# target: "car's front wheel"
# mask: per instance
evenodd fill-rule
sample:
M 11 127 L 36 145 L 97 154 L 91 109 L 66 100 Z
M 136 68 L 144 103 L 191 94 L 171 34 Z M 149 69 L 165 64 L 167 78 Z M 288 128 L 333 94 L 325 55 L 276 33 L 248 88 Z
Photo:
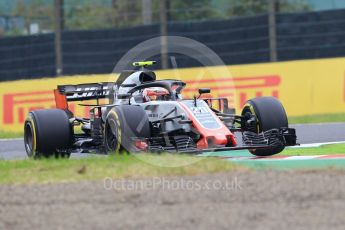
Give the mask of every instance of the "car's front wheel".
M 274 129 L 287 128 L 288 126 L 288 121 L 286 113 L 284 108 L 280 101 L 273 97 L 259 97 L 250 100 L 246 103 L 242 111 L 243 117 L 247 113 L 256 116 L 256 121 L 254 127 L 245 127 L 250 131 L 254 132 L 258 134 L 266 131 Z M 267 148 L 250 150 L 251 153 L 257 156 L 268 156 L 272 155 L 277 154 L 284 150 L 285 146 L 281 144 L 282 145 L 274 146 Z
M 135 139 L 142 139 L 149 138 L 151 134 L 151 131 L 148 117 L 144 109 L 139 106 L 133 105 L 121 105 L 115 107 L 111 110 L 109 112 L 106 119 L 105 129 L 104 133 L 105 139 L 105 147 L 108 152 L 131 152 L 136 150 L 135 143 Z

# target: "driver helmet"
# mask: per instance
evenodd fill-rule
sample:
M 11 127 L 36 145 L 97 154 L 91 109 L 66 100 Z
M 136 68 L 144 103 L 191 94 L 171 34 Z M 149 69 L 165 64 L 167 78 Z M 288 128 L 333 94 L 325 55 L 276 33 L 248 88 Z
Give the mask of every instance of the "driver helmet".
M 160 100 L 164 98 L 164 96 L 169 95 L 169 94 L 168 90 L 161 87 L 151 87 L 143 90 L 142 94 L 143 96 L 144 102 Z

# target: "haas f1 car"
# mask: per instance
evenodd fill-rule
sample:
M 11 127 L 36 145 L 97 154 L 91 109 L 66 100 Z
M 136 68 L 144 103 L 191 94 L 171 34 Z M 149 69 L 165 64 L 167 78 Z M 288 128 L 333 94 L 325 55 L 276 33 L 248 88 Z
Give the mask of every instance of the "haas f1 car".
M 193 153 L 247 149 L 256 156 L 269 156 L 279 153 L 287 146 L 296 145 L 296 137 L 295 130 L 288 127 L 288 121 L 286 113 L 281 103 L 273 97 L 258 97 L 247 101 L 240 115 L 235 115 L 234 109 L 229 108 L 227 98 L 204 98 L 210 93 L 210 89 L 205 88 L 199 89 L 199 95 L 189 99 L 183 99 L 182 92 L 186 85 L 182 80 L 156 80 L 155 73 L 143 68 L 155 62 L 136 62 L 133 66 L 141 66 L 138 71 L 123 71 L 115 82 L 108 82 L 73 85 L 60 85 L 54 90 L 56 109 L 46 109 L 30 111 L 24 125 L 24 139 L 26 151 L 29 157 L 35 158 L 56 156 L 61 157 L 69 157 L 71 153 L 93 153 L 104 154 L 112 152 L 151 152 Z M 96 101 L 89 111 L 89 118 L 76 117 L 69 109 L 68 102 L 90 100 Z M 104 99 L 108 99 L 107 104 L 100 104 Z

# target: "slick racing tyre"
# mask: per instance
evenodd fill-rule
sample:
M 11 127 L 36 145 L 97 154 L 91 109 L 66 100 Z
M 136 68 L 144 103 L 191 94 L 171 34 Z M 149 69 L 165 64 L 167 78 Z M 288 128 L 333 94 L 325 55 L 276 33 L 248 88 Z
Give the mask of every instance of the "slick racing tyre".
M 140 139 L 149 138 L 151 134 L 150 126 L 148 117 L 144 109 L 139 106 L 131 105 L 121 105 L 117 106 L 110 110 L 107 116 L 105 127 L 105 145 L 107 152 L 129 152 L 136 151 L 135 144 L 134 144 L 136 139 Z
M 24 140 L 25 148 L 27 155 L 31 158 L 37 159 L 41 158 L 58 157 L 69 157 L 71 153 L 67 152 L 70 147 L 73 136 L 72 126 L 70 124 L 69 119 L 67 114 L 64 110 L 56 109 L 44 109 L 40 110 L 36 110 L 29 113 L 24 124 Z
M 272 129 L 287 128 L 288 126 L 288 121 L 286 113 L 284 108 L 280 102 L 276 98 L 272 97 L 260 97 L 248 100 L 244 107 L 242 113 L 242 117 L 247 113 L 249 113 L 256 116 L 257 120 L 256 121 L 256 126 L 250 128 L 250 132 L 251 131 L 258 133 L 264 132 Z M 257 156 L 268 156 L 272 155 L 277 154 L 284 150 L 285 147 L 282 145 L 261 149 L 250 150 L 251 153 Z

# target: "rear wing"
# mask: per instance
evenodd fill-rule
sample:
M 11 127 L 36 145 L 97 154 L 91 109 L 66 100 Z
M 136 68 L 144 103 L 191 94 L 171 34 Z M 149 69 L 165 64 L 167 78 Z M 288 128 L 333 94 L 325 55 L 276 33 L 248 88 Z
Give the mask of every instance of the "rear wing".
M 91 83 L 72 85 L 59 85 L 54 91 L 56 107 L 62 109 L 68 109 L 68 102 L 73 101 L 96 100 L 102 99 L 106 98 L 113 93 L 113 87 L 115 83 L 111 82 L 103 82 L 101 83 Z

